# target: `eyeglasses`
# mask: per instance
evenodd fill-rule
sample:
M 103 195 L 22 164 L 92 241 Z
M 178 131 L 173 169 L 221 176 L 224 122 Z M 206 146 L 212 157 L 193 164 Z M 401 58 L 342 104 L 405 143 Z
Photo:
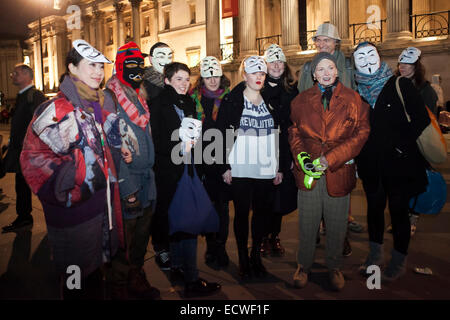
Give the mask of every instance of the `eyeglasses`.
M 16 71 L 14 71 L 9 74 L 11 78 L 12 77 L 18 75 L 18 72 Z

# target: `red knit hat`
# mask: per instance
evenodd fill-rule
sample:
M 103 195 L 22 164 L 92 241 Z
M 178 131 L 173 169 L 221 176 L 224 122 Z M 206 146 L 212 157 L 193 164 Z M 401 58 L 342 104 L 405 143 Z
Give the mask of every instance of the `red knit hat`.
M 129 58 L 140 58 L 144 59 L 144 58 L 140 49 L 135 42 L 129 42 L 119 48 L 116 55 L 115 66 L 117 78 L 118 77 L 122 83 L 129 85 L 125 80 L 124 82 L 123 73 L 123 69 L 124 61 Z

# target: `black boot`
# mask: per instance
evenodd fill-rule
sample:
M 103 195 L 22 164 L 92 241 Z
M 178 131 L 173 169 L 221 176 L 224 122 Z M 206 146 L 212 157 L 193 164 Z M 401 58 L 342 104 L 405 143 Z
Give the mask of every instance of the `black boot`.
M 248 255 L 248 250 L 246 247 L 245 249 L 241 248 L 243 249 L 238 249 L 239 263 L 239 274 L 242 279 L 252 278 L 251 277 L 251 272 L 250 263 Z
M 261 254 L 259 249 L 260 247 L 259 245 L 257 246 L 252 248 L 250 259 L 250 262 L 252 270 L 256 277 L 262 277 L 266 276 L 267 272 L 261 261 Z
M 229 262 L 229 258 L 226 251 L 225 246 L 225 244 L 218 244 L 217 249 L 217 263 L 219 268 L 224 268 L 228 266 Z

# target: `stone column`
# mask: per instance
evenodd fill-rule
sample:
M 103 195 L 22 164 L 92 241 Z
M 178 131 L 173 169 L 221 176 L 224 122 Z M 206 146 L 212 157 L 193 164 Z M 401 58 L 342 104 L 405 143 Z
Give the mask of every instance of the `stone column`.
M 94 11 L 94 18 L 95 38 L 95 48 L 101 52 L 104 52 L 105 46 L 105 33 L 104 31 L 105 27 L 104 20 L 105 13 L 101 11 L 98 10 Z
M 301 51 L 299 43 L 299 31 L 298 0 L 281 0 L 281 20 L 282 38 L 281 38 L 283 50 L 285 51 L 285 54 Z
M 351 46 L 351 42 L 349 38 L 349 13 L 348 0 L 332 0 L 330 8 L 330 22 L 337 27 L 341 41 L 341 46 Z
M 86 15 L 85 15 L 82 17 L 83 21 L 83 26 L 84 40 L 88 42 L 89 43 L 91 43 L 91 30 L 90 26 L 92 18 L 93 17 Z
M 256 5 L 254 0 L 239 0 L 239 20 L 240 48 L 240 56 L 243 57 L 247 55 L 256 55 L 258 54 L 256 42 Z
M 125 5 L 116 0 L 113 4 L 113 5 L 115 9 L 116 20 L 116 24 L 115 26 L 116 32 L 115 47 L 118 48 L 124 44 L 124 28 L 123 17 L 123 13 L 125 6 Z
M 154 5 L 153 9 L 151 9 L 151 19 L 150 23 L 151 23 L 150 29 L 150 33 L 151 37 L 152 45 L 157 42 L 158 42 L 159 22 L 159 17 L 157 3 L 158 5 L 157 1 L 153 1 Z
M 412 40 L 412 33 L 410 32 L 409 25 L 410 18 L 409 15 L 409 0 L 387 0 L 387 28 L 386 43 L 393 42 L 400 40 Z
M 66 71 L 65 68 L 65 57 L 66 59 L 65 40 L 64 29 L 62 29 L 57 31 L 55 38 L 55 47 L 54 49 L 56 53 L 55 70 L 57 77 L 55 80 L 55 84 L 59 87 L 59 77 Z
M 49 89 L 52 90 L 55 86 L 55 79 L 57 70 L 55 70 L 54 57 L 55 35 L 49 35 L 47 39 L 48 57 L 47 59 L 48 63 L 48 74 L 49 80 L 48 85 L 49 83 Z
M 133 40 L 140 48 L 140 4 L 143 0 L 129 0 L 132 6 L 132 24 L 133 36 Z
M 40 90 L 43 88 L 41 76 L 41 66 L 39 40 L 39 35 L 37 35 L 34 40 L 33 45 L 34 66 L 35 71 L 34 69 L 35 86 Z
M 214 0 L 206 0 L 206 55 L 211 56 L 220 57 L 220 20 L 219 5 L 218 1 Z

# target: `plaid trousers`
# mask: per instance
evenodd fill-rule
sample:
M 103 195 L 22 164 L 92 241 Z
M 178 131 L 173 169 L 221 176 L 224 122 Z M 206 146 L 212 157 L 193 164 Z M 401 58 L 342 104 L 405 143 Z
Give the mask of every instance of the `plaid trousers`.
M 316 237 L 322 217 L 323 217 L 326 227 L 326 264 L 329 270 L 340 269 L 342 262 L 342 257 L 343 245 L 347 230 L 348 218 L 348 213 L 350 201 L 350 194 L 342 197 L 332 197 L 328 195 L 326 184 L 326 177 L 322 176 L 311 191 L 298 190 L 299 232 L 299 244 L 297 254 L 297 262 L 304 267 L 305 272 L 309 272 L 314 260 Z

